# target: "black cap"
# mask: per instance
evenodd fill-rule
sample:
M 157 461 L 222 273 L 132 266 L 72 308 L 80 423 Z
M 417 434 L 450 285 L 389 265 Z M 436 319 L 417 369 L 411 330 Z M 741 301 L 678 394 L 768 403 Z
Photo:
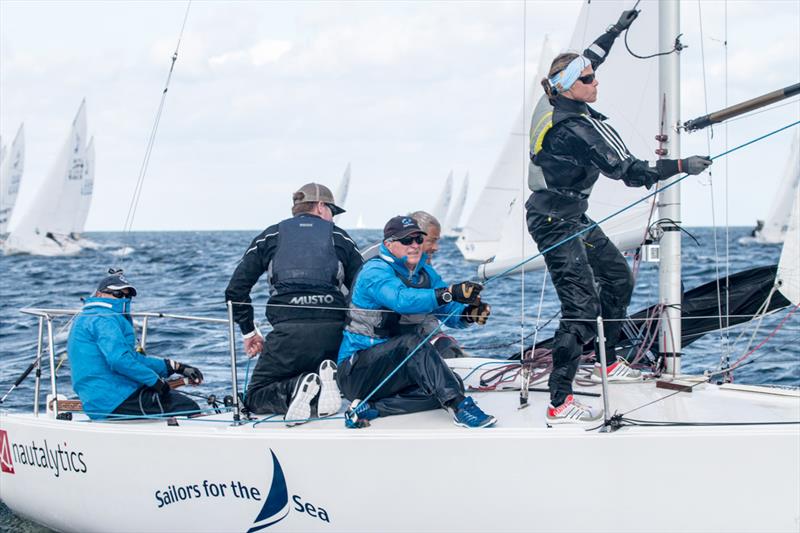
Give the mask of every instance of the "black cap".
M 111 269 L 107 270 L 109 275 L 101 280 L 97 288 L 97 292 L 110 293 L 113 291 L 120 291 L 125 289 L 129 289 L 131 296 L 136 296 L 137 292 L 134 286 L 125 278 L 122 270 Z
M 406 215 L 406 216 L 399 215 L 394 217 L 387 222 L 384 228 L 384 240 L 397 240 L 412 235 L 417 234 L 428 235 L 418 225 L 416 220 Z

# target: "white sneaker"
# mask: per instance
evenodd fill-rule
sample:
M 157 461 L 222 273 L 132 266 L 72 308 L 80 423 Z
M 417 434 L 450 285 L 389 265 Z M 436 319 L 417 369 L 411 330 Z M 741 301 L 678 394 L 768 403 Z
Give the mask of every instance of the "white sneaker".
M 311 403 L 318 393 L 320 389 L 320 378 L 317 374 L 311 373 L 298 380 L 290 403 L 287 412 L 284 417 L 285 422 L 287 426 L 293 426 L 307 422 L 311 417 Z
M 617 358 L 616 362 L 608 366 L 606 370 L 607 374 L 607 381 L 610 383 L 626 383 L 642 381 L 642 372 L 631 367 L 625 359 Z M 602 383 L 601 365 L 596 362 L 591 375 L 591 381 L 598 383 Z
M 564 403 L 557 407 L 553 407 L 551 403 L 547 408 L 546 419 L 548 424 L 577 423 L 592 422 L 600 419 L 603 415 L 603 410 L 596 411 L 593 407 L 582 404 L 574 399 L 573 395 L 569 395 Z
M 319 375 L 321 382 L 321 386 L 318 403 L 318 417 L 326 417 L 334 415 L 340 411 L 342 402 L 340 391 L 336 382 L 337 364 L 330 360 L 324 360 L 319 367 Z

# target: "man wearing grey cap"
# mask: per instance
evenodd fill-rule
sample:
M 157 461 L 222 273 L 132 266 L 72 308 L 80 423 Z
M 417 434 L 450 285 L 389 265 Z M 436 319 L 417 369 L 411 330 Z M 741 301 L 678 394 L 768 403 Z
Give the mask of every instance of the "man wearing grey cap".
M 175 414 L 190 415 L 199 413 L 200 409 L 196 402 L 181 394 L 171 390 L 165 378 L 173 374 L 183 375 L 193 384 L 200 384 L 204 377 L 198 368 L 172 360 L 143 355 L 137 351 L 135 334 L 130 313 L 131 299 L 137 295 L 137 291 L 120 270 L 112 270 L 100 282 L 93 296 L 85 299 L 82 312 L 75 318 L 67 343 L 73 387 L 83 405 L 83 409 L 90 418 L 97 419 L 158 414 Z
M 274 413 L 283 414 L 287 425 L 299 424 L 310 418 L 314 404 L 320 417 L 329 416 L 338 412 L 341 406 L 341 398 L 336 381 L 336 359 L 346 316 L 347 296 L 362 262 L 361 256 L 355 243 L 346 232 L 333 224 L 333 217 L 345 211 L 336 205 L 331 189 L 317 183 L 308 183 L 293 194 L 292 217 L 267 228 L 253 240 L 235 269 L 225 293 L 226 300 L 233 303 L 234 320 L 238 323 L 244 338 L 245 351 L 251 358 L 260 355 L 245 395 L 245 405 L 252 412 L 258 414 Z M 271 293 L 265 314 L 273 329 L 264 339 L 255 325 L 250 293 L 258 279 L 266 272 Z

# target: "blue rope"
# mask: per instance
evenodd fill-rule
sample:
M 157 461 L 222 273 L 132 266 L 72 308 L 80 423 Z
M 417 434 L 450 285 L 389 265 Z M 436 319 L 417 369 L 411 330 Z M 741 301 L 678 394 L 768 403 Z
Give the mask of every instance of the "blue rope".
M 244 381 L 243 396 L 242 395 L 243 400 L 246 400 L 247 388 L 249 378 L 249 374 L 251 358 L 248 357 L 246 367 L 245 377 Z
M 636 205 L 679 183 L 690 175 L 685 174 L 679 178 L 619 210 L 594 223 L 580 231 L 566 238 L 511 267 L 503 272 L 487 279 L 484 283 L 485 286 L 499 277 L 503 276 L 554 249 L 572 240 L 598 226 L 602 223 L 622 213 Z M 429 334 L 376 386 L 359 404 L 355 409 L 364 405 L 410 358 L 442 328 L 444 322 L 456 314 L 455 309 Z M 712 161 L 722 157 L 799 124 L 800 120 L 790 124 L 730 149 L 711 158 Z

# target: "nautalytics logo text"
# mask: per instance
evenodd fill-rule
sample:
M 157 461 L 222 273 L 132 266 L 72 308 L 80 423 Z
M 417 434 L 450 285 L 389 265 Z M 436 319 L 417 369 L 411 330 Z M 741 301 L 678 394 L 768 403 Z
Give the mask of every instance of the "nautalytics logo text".
M 0 463 L 3 472 L 14 473 L 14 464 L 45 469 L 49 469 L 55 477 L 59 477 L 63 473 L 84 474 L 88 471 L 83 451 L 71 450 L 66 442 L 58 443 L 54 447 L 45 439 L 40 443 L 33 439 L 30 445 L 13 443 L 9 448 L 9 439 L 6 431 L 0 429 L 0 444 L 2 448 L 0 455 Z
M 288 490 L 284 473 L 275 454 L 270 450 L 273 466 L 273 476 L 268 496 L 248 533 L 253 533 L 272 526 L 287 517 L 291 509 L 289 503 Z M 294 510 L 325 522 L 330 523 L 329 515 L 325 509 L 303 501 L 299 495 L 293 495 L 292 498 Z

